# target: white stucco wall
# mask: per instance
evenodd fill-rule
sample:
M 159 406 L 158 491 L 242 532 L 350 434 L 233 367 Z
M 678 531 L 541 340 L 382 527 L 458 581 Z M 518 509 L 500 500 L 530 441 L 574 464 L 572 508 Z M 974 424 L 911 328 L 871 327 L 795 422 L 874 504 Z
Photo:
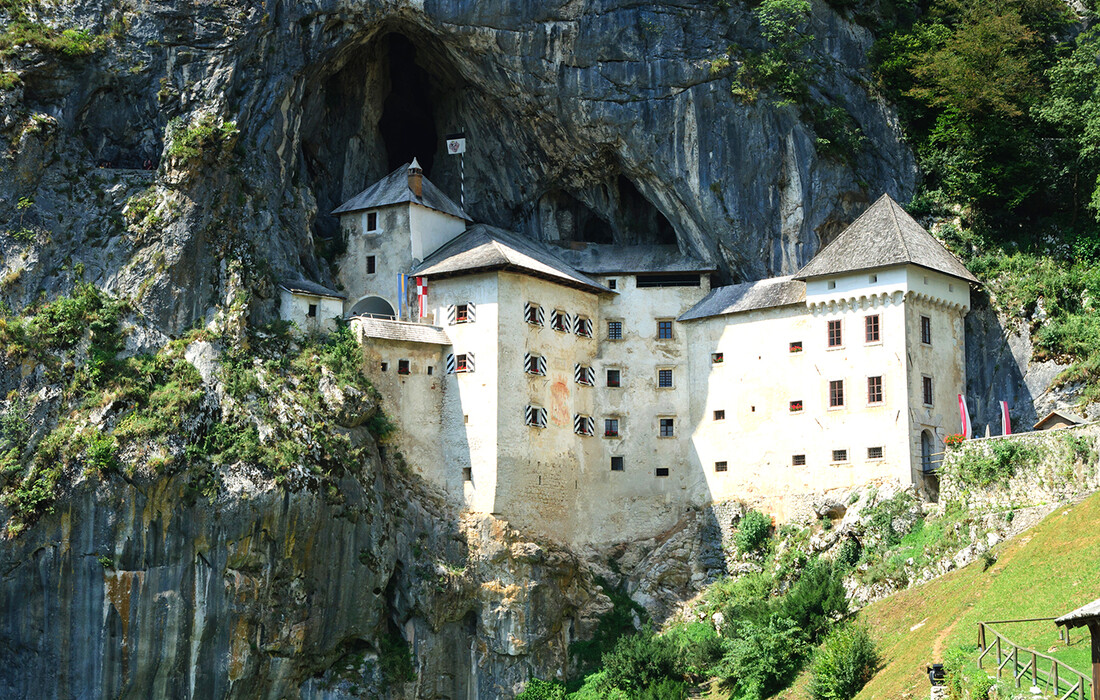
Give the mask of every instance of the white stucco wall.
M 440 247 L 465 231 L 466 222 L 462 219 L 416 204 L 409 204 L 409 216 L 411 240 L 411 256 L 419 262 L 430 255 Z
M 280 288 L 280 319 L 294 323 L 300 331 L 308 333 L 315 332 L 329 332 L 336 329 L 335 319 L 342 317 L 343 313 L 343 301 L 339 299 L 324 297 L 293 292 Z M 315 317 L 309 317 L 309 305 L 317 305 L 317 312 Z

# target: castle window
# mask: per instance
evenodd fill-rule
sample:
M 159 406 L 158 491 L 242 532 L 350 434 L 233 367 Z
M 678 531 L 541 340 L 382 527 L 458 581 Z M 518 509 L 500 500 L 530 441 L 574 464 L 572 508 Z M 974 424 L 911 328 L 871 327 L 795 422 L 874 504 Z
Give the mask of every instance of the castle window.
M 880 333 L 880 316 L 876 314 L 874 315 L 869 315 L 865 317 L 865 338 L 867 343 L 879 342 L 881 340 Z
M 655 477 L 668 477 L 670 472 L 669 467 L 657 467 L 655 470 Z
M 714 464 L 714 472 L 726 472 L 728 469 L 728 465 L 726 461 L 716 461 Z
M 868 279 L 869 283 L 877 283 L 878 279 L 878 278 L 877 274 L 869 274 Z
M 615 279 L 609 279 L 607 285 L 609 289 L 613 290 L 617 289 L 617 280 Z
M 658 388 L 673 388 L 673 369 L 658 369 Z
M 931 328 L 931 319 L 927 316 L 920 316 L 920 330 L 921 342 L 927 345 L 931 345 L 932 341 Z
M 789 344 L 789 353 L 801 353 L 803 350 L 803 345 L 802 341 L 791 341 Z
M 594 419 L 590 416 L 579 414 L 574 414 L 574 432 L 579 435 L 586 436 L 592 436 L 594 433 Z
M 607 328 L 608 331 L 607 336 L 609 340 L 619 340 L 623 338 L 622 334 L 623 326 L 622 321 L 608 321 Z
M 547 414 L 546 409 L 538 406 L 528 405 L 525 409 L 525 424 L 532 427 L 541 428 L 546 428 L 546 418 Z
M 674 422 L 674 418 L 659 418 L 659 437 L 666 438 L 670 438 L 675 437 Z
M 868 396 L 867 400 L 869 404 L 883 403 L 883 384 L 881 375 L 867 378 Z
M 472 468 L 468 467 L 463 467 L 463 481 L 472 481 Z
M 641 288 L 676 287 L 697 287 L 701 286 L 700 276 L 698 274 L 680 273 L 672 273 L 668 274 L 661 274 L 639 275 L 636 278 L 636 287 Z
M 524 315 L 525 322 L 532 325 L 540 326 L 544 326 L 544 313 L 542 307 L 527 301 L 525 304 Z
M 840 407 L 844 406 L 844 393 L 843 380 L 831 380 L 829 383 L 829 407 Z
M 827 281 L 827 289 L 832 290 L 836 288 L 836 281 L 832 280 L 828 280 L 830 281 Z
M 574 373 L 575 383 L 586 386 L 594 386 L 594 370 L 589 366 L 574 364 Z
M 720 421 L 725 420 L 725 413 L 724 409 L 713 410 L 713 421 Z
M 712 364 L 722 364 L 724 361 L 724 353 L 721 352 L 711 353 Z
M 474 353 L 467 353 L 465 354 L 449 354 L 447 357 L 447 364 L 446 368 L 448 374 L 473 372 L 475 368 L 474 363 Z
M 832 462 L 846 462 L 848 459 L 847 449 L 836 449 L 832 451 Z
M 657 323 L 657 339 L 673 339 L 673 322 L 670 320 L 659 320 Z
M 610 465 L 611 471 L 625 471 L 625 461 L 623 456 L 612 456 L 610 459 Z
M 841 320 L 830 320 L 828 323 L 828 347 L 838 347 L 842 346 L 842 331 Z
M 868 460 L 878 460 L 883 459 L 884 455 L 884 448 L 881 446 L 877 446 L 873 447 L 867 447 L 867 456 Z
M 366 232 L 376 232 L 378 229 L 378 217 L 377 212 L 368 212 L 366 215 Z
M 475 322 L 475 304 L 471 302 L 455 305 L 448 305 L 447 310 L 448 324 L 452 325 Z
M 792 456 L 792 466 L 804 466 L 806 463 L 806 458 L 805 454 L 797 454 Z
M 795 400 L 789 402 L 789 412 L 794 413 L 799 413 L 803 411 L 803 400 Z
M 580 316 L 575 317 L 574 331 L 577 336 L 588 338 L 592 338 L 592 323 L 591 319 Z
M 563 311 L 555 309 L 551 313 L 551 326 L 555 331 L 564 332 L 569 332 L 569 315 Z
M 376 257 L 372 255 L 366 257 L 366 274 L 374 274 L 376 270 Z
M 433 366 L 427 366 L 426 371 L 427 375 L 431 376 L 432 374 L 433 376 Z
M 536 355 L 525 353 L 524 358 L 524 370 L 527 374 L 545 376 L 546 372 L 546 361 L 544 356 Z
M 604 437 L 619 437 L 619 418 L 607 418 L 605 421 Z
M 318 311 L 318 304 L 309 304 L 307 312 L 307 316 L 311 318 L 316 318 Z
M 410 375 L 410 361 L 403 359 L 399 360 L 398 367 L 398 374 L 403 375 Z
M 922 396 L 924 405 L 929 406 L 933 405 L 933 389 L 932 378 L 929 376 L 922 376 Z
M 621 387 L 621 371 L 618 369 L 608 369 L 606 372 L 606 385 L 609 387 Z
M 388 370 L 388 363 L 386 362 L 382 362 L 380 366 L 381 373 L 382 372 L 387 372 Z

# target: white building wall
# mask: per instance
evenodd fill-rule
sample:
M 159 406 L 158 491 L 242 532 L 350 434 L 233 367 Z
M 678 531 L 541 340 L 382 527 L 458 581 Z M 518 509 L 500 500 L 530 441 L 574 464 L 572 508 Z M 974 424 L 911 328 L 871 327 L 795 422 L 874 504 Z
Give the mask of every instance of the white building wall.
M 343 316 L 343 301 L 339 299 L 293 292 L 280 288 L 280 319 L 293 323 L 304 333 L 329 332 L 336 329 L 336 319 Z M 317 312 L 315 317 L 309 317 L 309 305 L 317 305 Z
M 411 236 L 411 255 L 418 263 L 431 254 L 440 247 L 465 231 L 466 222 L 462 219 L 414 203 L 409 205 L 409 229 Z
M 398 275 L 411 269 L 412 261 L 409 231 L 409 204 L 398 204 L 365 211 L 351 213 L 341 217 L 341 226 L 346 242 L 346 252 L 338 261 L 338 279 L 348 297 L 344 311 L 349 314 L 357 303 L 366 297 L 377 296 L 385 299 L 396 313 L 399 309 L 398 298 Z M 371 211 L 378 214 L 377 232 L 366 232 L 366 218 Z M 367 260 L 372 255 L 375 261 L 375 273 L 367 273 Z M 412 320 L 407 312 L 401 320 Z

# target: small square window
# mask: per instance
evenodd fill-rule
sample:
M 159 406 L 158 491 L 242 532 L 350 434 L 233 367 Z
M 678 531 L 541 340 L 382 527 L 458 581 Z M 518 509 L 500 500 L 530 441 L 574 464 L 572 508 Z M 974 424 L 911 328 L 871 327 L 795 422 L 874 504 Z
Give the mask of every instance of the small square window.
M 469 322 L 469 304 L 458 304 L 456 307 L 456 313 L 455 317 L 456 323 L 464 323 Z
M 712 364 L 722 364 L 724 361 L 724 353 L 720 352 L 716 352 L 711 354 Z
M 721 421 L 725 419 L 725 413 L 724 409 L 713 410 L 713 420 L 717 421 Z
M 466 372 L 470 370 L 468 355 L 464 354 L 455 355 L 455 366 L 456 372 Z
M 801 353 L 803 350 L 803 345 L 802 341 L 793 341 L 789 343 L 789 353 Z
M 604 437 L 619 437 L 619 419 L 615 418 L 609 418 L 605 420 Z
M 368 212 L 366 216 L 366 228 L 368 232 L 374 232 L 378 230 L 378 214 L 375 212 Z
M 403 360 L 399 360 L 398 367 L 398 374 L 405 375 L 410 374 L 410 361 L 402 359 Z
M 607 336 L 609 340 L 617 340 L 622 339 L 622 335 L 623 325 L 621 321 L 608 321 L 607 327 L 608 331 Z
M 728 468 L 727 461 L 716 461 L 714 464 L 714 472 L 726 472 Z
M 472 481 L 472 468 L 468 467 L 464 467 L 462 471 L 463 471 L 463 481 Z
M 388 363 L 386 362 L 382 362 L 380 366 L 381 371 L 383 372 L 387 372 L 388 370 Z
M 948 291 L 951 292 L 955 291 L 954 290 L 954 285 L 951 283 L 949 283 L 948 287 Z
M 624 471 L 625 465 L 623 456 L 612 456 L 610 459 L 610 465 L 611 471 Z
M 433 375 L 434 367 L 429 365 L 426 369 L 426 372 L 429 376 Z
M 920 328 L 921 342 L 927 345 L 931 345 L 932 341 L 931 328 L 931 319 L 927 316 L 920 316 Z
M 806 463 L 806 458 L 805 454 L 797 454 L 792 456 L 792 466 L 804 466 Z
M 883 403 L 883 384 L 881 376 L 875 376 L 873 377 L 868 377 L 867 383 L 868 387 L 868 403 L 871 404 Z
M 560 310 L 554 310 L 551 314 L 551 326 L 555 331 L 564 332 L 569 332 L 568 314 Z
M 673 322 L 670 320 L 662 320 L 657 322 L 657 339 L 673 339 Z
M 308 317 L 313 318 L 317 318 L 318 308 L 318 304 L 309 304 L 307 313 Z
M 840 407 L 844 406 L 844 393 L 843 380 L 831 380 L 829 383 L 829 403 L 830 407 Z
M 877 274 L 869 274 L 868 279 L 869 283 L 877 283 L 878 279 L 878 278 Z
M 827 325 L 828 327 L 828 347 L 838 347 L 842 346 L 842 326 L 840 320 L 830 320 Z
M 881 446 L 877 446 L 873 447 L 867 447 L 867 458 L 870 460 L 876 460 L 883 459 L 884 453 L 884 448 Z
M 615 279 L 609 279 L 608 281 L 608 285 L 607 285 L 609 289 L 613 290 L 617 289 L 617 280 Z
M 674 418 L 661 418 L 659 421 L 659 436 L 661 437 L 670 438 L 675 436 L 674 425 Z
M 592 322 L 589 318 L 578 316 L 575 323 L 575 334 L 580 337 L 591 338 L 592 336 Z
M 933 405 L 933 387 L 932 378 L 928 376 L 922 376 L 922 396 L 924 405 L 929 406 Z
M 539 326 L 543 325 L 543 313 L 541 307 L 536 304 L 529 303 L 525 305 L 524 317 L 526 323 Z
M 881 340 L 880 331 L 880 316 L 876 314 L 874 315 L 869 315 L 865 317 L 865 341 L 868 343 L 878 342 Z
M 836 281 L 832 280 L 828 280 L 830 281 L 827 281 L 827 289 L 832 290 L 836 288 Z
M 606 385 L 609 387 L 621 387 L 621 373 L 619 369 L 608 369 L 606 372 Z
M 367 274 L 374 274 L 376 270 L 376 257 L 372 255 L 366 257 L 366 270 Z
M 660 369 L 658 372 L 658 388 L 669 388 L 673 387 L 673 369 Z
M 789 402 L 789 411 L 792 413 L 799 413 L 803 411 L 803 400 L 794 400 Z
M 469 415 L 464 413 L 463 418 L 463 423 L 465 424 L 469 424 Z
M 657 467 L 655 470 L 655 477 L 668 477 L 670 472 L 668 467 Z
M 837 450 L 832 450 L 832 462 L 844 462 L 848 460 L 847 451 L 846 449 L 841 449 Z

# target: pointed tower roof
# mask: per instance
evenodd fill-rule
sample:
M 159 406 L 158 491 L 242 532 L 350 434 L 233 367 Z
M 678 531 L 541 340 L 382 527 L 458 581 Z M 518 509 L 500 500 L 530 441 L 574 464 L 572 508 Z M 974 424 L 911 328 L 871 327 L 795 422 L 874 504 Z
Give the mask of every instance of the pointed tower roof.
M 473 221 L 462 209 L 425 177 L 422 178 L 422 194 L 418 197 L 409 187 L 409 170 L 420 167 L 415 158 L 412 162 L 401 166 L 390 173 L 334 210 L 333 214 L 345 214 L 393 204 L 414 203 L 468 221 Z
M 979 283 L 964 265 L 887 194 L 883 194 L 833 241 L 819 251 L 816 256 L 793 277 L 802 280 L 810 278 L 906 264 L 912 264 L 940 272 L 971 282 Z

